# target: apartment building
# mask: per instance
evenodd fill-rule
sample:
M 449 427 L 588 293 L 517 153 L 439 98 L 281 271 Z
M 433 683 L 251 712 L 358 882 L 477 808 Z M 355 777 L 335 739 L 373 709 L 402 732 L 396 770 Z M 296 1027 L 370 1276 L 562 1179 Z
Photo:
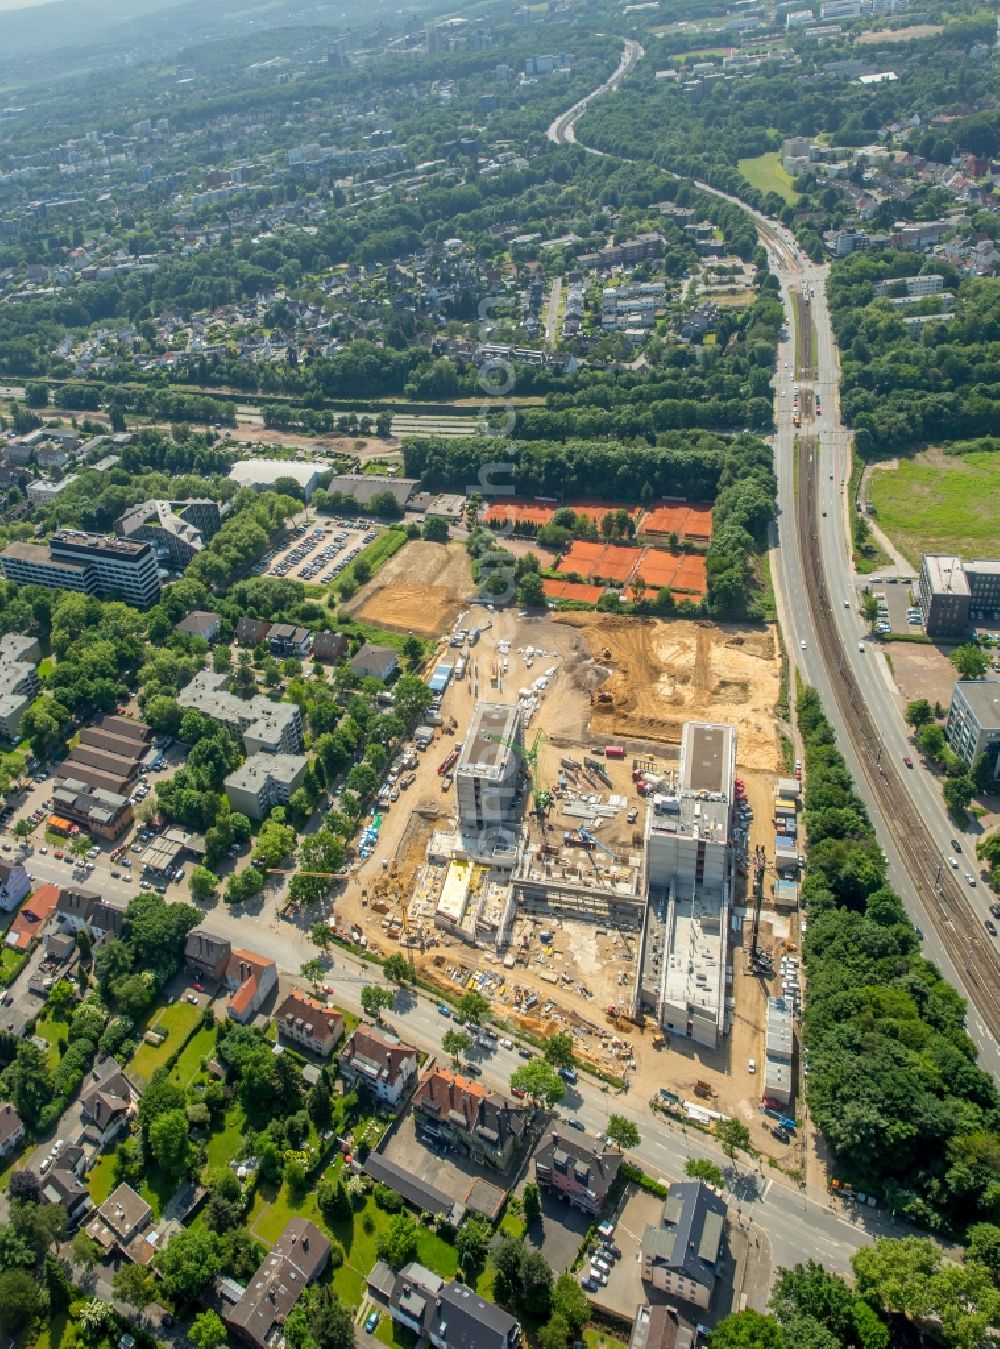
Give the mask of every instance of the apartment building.
M 416 1079 L 419 1057 L 417 1049 L 366 1025 L 359 1025 L 349 1038 L 340 1057 L 340 1071 L 346 1087 L 350 1090 L 362 1082 L 375 1098 L 390 1107 L 395 1107 L 408 1095 Z
M 517 1147 L 526 1136 L 528 1109 L 488 1090 L 479 1083 L 435 1066 L 430 1069 L 419 1082 L 413 1099 L 419 1130 L 432 1139 L 441 1139 L 478 1161 L 502 1171 L 507 1169 Z
M 251 819 L 263 820 L 275 806 L 286 804 L 295 790 L 300 786 L 305 777 L 308 761 L 305 755 L 261 752 L 253 754 L 224 780 L 224 788 L 232 809 L 245 814 Z
M 946 736 L 953 751 L 970 769 L 981 756 L 985 755 L 994 778 L 1000 777 L 1000 679 L 972 681 L 957 681 L 954 687 L 946 728 Z
M 488 830 L 491 835 L 502 826 L 513 824 L 515 817 L 515 803 L 522 770 L 523 756 L 520 751 L 521 737 L 521 718 L 516 704 L 498 704 L 484 702 L 477 704 L 455 771 L 458 808 L 462 833 L 475 837 Z
M 301 1218 L 292 1218 L 271 1250 L 240 1294 L 237 1301 L 223 1311 L 223 1318 L 232 1332 L 253 1349 L 270 1349 L 283 1342 L 283 1328 L 288 1316 L 306 1287 L 315 1282 L 327 1265 L 331 1249 L 329 1240 L 312 1222 Z
M 672 1184 L 664 1203 L 661 1221 L 657 1226 L 647 1225 L 640 1244 L 641 1279 L 655 1289 L 703 1308 L 710 1306 L 723 1251 L 726 1204 L 720 1195 L 700 1181 Z
M 20 728 L 23 715 L 40 690 L 40 681 L 36 667 L 41 655 L 39 644 L 34 638 L 9 632 L 0 637 L 0 735 L 13 744 L 20 738 Z
M 304 740 L 301 712 L 295 703 L 276 703 L 259 694 L 244 700 L 228 692 L 228 675 L 202 669 L 178 695 L 179 706 L 193 708 L 225 725 L 242 739 L 247 753 L 298 754 L 304 749 Z
M 209 498 L 172 501 L 152 499 L 136 505 L 116 521 L 115 532 L 124 539 L 150 542 L 160 562 L 180 572 L 204 548 L 205 544 L 217 531 L 222 520 L 217 504 Z
M 274 1019 L 279 1035 L 307 1051 L 328 1059 L 344 1033 L 344 1020 L 340 1014 L 298 990 L 293 990 L 274 1011 Z
M 225 977 L 231 995 L 227 1007 L 228 1016 L 242 1024 L 248 1024 L 261 1008 L 277 982 L 277 969 L 274 961 L 245 950 L 232 949 Z
M 47 547 L 18 541 L 9 544 L 0 555 L 0 567 L 5 579 L 19 583 L 72 590 L 105 599 L 118 599 L 142 609 L 150 608 L 158 599 L 161 586 L 156 557 L 151 545 L 73 530 L 56 530 Z
M 560 1130 L 552 1129 L 543 1137 L 534 1155 L 536 1183 L 583 1212 L 595 1216 L 600 1213 L 623 1160 L 621 1152 L 583 1134 L 573 1138 Z

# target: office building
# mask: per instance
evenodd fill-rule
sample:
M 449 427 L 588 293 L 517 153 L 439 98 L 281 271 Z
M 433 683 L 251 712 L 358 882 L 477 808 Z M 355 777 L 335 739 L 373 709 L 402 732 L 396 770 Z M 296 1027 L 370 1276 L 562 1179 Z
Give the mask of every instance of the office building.
M 295 703 L 276 703 L 259 694 L 244 700 L 228 692 L 228 675 L 202 669 L 178 695 L 179 706 L 193 708 L 225 725 L 237 736 L 241 736 L 247 753 L 296 754 L 302 751 L 304 744 L 301 712 Z
M 151 499 L 136 505 L 116 521 L 115 530 L 123 538 L 151 543 L 161 564 L 181 572 L 201 550 L 221 525 L 221 516 L 217 504 L 209 498 L 173 501 Z
M 731 726 L 691 722 L 684 725 L 677 790 L 653 795 L 646 819 L 646 874 L 648 901 L 637 975 L 636 1008 L 652 1013 L 665 1029 L 715 1048 L 725 1030 L 725 994 L 732 865 L 730 826 L 735 770 L 735 732 Z
M 321 466 L 286 460 L 252 459 L 238 462 L 232 466 L 229 477 L 240 486 L 253 488 L 259 491 L 274 491 L 280 479 L 290 479 L 296 483 L 305 501 L 310 499 L 319 482 L 322 472 Z
M 982 755 L 986 757 L 993 778 L 1000 777 L 1000 680 L 958 681 L 954 687 L 946 728 L 946 736 L 953 751 L 970 769 Z
M 155 554 L 149 543 L 140 543 L 74 530 L 57 530 L 47 547 L 18 541 L 10 544 L 0 554 L 0 567 L 5 579 L 19 583 L 77 591 L 106 600 L 117 599 L 146 610 L 156 602 L 160 593 L 160 579 Z
M 1000 560 L 980 559 L 964 561 L 960 556 L 928 555 L 923 558 L 918 584 L 919 597 L 927 634 L 931 636 L 964 636 L 976 624 L 992 625 L 1000 623 Z
M 703 1308 L 710 1306 L 723 1250 L 726 1204 L 720 1196 L 701 1181 L 672 1184 L 664 1202 L 661 1220 L 657 1226 L 647 1225 L 640 1244 L 641 1279 L 655 1289 Z
M 498 830 L 514 824 L 523 760 L 521 749 L 521 720 L 517 705 L 480 702 L 475 708 L 468 733 L 455 770 L 457 798 L 461 832 L 466 836 L 495 835 Z M 488 847 L 477 851 L 488 852 Z
M 291 795 L 301 784 L 305 776 L 308 762 L 305 755 L 261 752 L 252 754 L 245 762 L 224 780 L 224 789 L 232 808 L 254 820 L 263 820 L 275 806 L 287 804 Z

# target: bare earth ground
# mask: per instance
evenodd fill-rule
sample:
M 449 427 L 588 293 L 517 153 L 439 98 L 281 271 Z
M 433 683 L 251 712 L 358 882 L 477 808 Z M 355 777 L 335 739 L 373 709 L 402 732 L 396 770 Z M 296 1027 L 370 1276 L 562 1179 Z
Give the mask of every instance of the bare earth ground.
M 437 767 L 456 740 L 464 738 L 476 700 L 511 702 L 540 675 L 552 671 L 538 711 L 525 732 L 529 746 L 540 729 L 539 772 L 543 783 L 556 785 L 562 756 L 581 758 L 592 745 L 622 738 L 627 750 L 625 761 L 604 761 L 615 790 L 640 811 L 636 825 L 628 825 L 624 811 L 599 829 L 600 842 L 623 858 L 640 852 L 645 804 L 636 795 L 631 777 L 633 758 L 650 759 L 657 770 L 676 770 L 681 723 L 689 718 L 729 720 L 738 726 L 738 763 L 755 815 L 750 843 L 772 845 L 772 803 L 779 758 L 774 712 L 779 676 L 777 645 L 771 630 L 727 628 L 685 620 L 655 622 L 592 614 L 522 618 L 513 610 L 491 614 L 478 607 L 452 621 L 490 623 L 471 655 L 465 679 L 450 686 L 441 705 L 446 724 L 455 718 L 456 730 L 444 730 L 420 759 L 415 783 L 386 813 L 376 854 L 356 866 L 335 910 L 338 927 L 358 922 L 372 946 L 387 952 L 399 948 L 383 929 L 389 918 L 405 914 L 432 830 L 446 827 L 454 809 L 454 790 L 443 791 Z M 759 1122 L 760 1076 L 747 1073 L 748 1059 L 762 1060 L 767 987 L 745 974 L 745 956 L 737 948 L 734 958 L 735 1021 L 723 1048 L 710 1054 L 680 1040 L 654 1050 L 655 1028 L 608 1024 L 605 1006 L 632 1000 L 637 937 L 587 923 L 564 920 L 545 924 L 553 930 L 552 954 L 540 960 L 539 943 L 533 943 L 527 964 L 506 972 L 507 990 L 496 1000 L 495 1013 L 539 1036 L 570 1027 L 583 1057 L 619 1075 L 628 1056 L 636 1059 L 629 1090 L 649 1099 L 664 1085 L 690 1099 L 696 1081 L 708 1082 L 715 1093 L 710 1104 L 749 1123 L 756 1145 L 791 1166 L 800 1156 L 774 1142 Z M 435 931 L 413 960 L 424 976 L 455 993 L 459 985 L 450 972 L 500 968 L 497 958 Z M 761 940 L 770 950 L 789 933 L 789 922 L 765 908 Z M 602 717 L 590 697 L 598 687 L 628 691 L 628 702 Z M 540 1001 L 533 1014 L 523 1018 L 513 1010 L 513 984 L 535 989 Z M 439 545 L 410 545 L 387 565 L 379 580 L 391 575 L 390 566 L 412 577 L 411 550 L 445 552 Z M 509 641 L 508 669 L 498 686 L 490 681 L 500 638 Z M 548 819 L 550 836 L 577 826 L 557 802 Z M 443 641 L 427 665 L 455 655 Z M 528 833 L 536 840 L 540 826 L 532 818 Z M 581 849 L 581 870 L 592 864 Z
M 436 636 L 450 628 L 457 613 L 473 589 L 470 564 L 463 544 L 455 542 L 445 545 L 416 540 L 405 545 L 357 595 L 345 608 L 355 617 L 391 630 L 415 633 L 420 636 Z
M 944 653 L 936 647 L 927 645 L 902 643 L 892 643 L 886 647 L 896 684 L 902 697 L 908 701 L 918 698 L 927 698 L 931 703 L 940 702 L 944 708 L 949 707 L 956 677 L 954 667 Z
M 737 728 L 737 756 L 740 766 L 773 772 L 779 762 L 774 710 L 779 691 L 779 667 L 774 630 L 714 624 L 703 620 L 645 620 L 592 613 L 566 614 L 559 620 L 584 632 L 595 658 L 606 663 L 611 673 L 601 689 L 612 694 L 613 704 L 595 706 L 591 723 L 594 733 L 679 743 L 683 722 L 693 719 L 731 723 Z

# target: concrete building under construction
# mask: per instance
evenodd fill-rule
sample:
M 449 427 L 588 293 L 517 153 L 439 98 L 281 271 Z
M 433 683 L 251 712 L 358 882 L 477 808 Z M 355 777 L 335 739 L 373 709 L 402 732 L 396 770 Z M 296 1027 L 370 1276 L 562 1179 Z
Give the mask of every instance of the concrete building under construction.
M 666 1030 L 714 1048 L 725 1031 L 729 920 L 733 864 L 730 830 L 735 774 L 735 732 L 731 726 L 691 722 L 684 724 L 677 791 L 654 795 L 646 819 L 645 850 L 647 909 L 636 982 L 636 1009 L 653 1015 Z
M 521 716 L 517 705 L 481 702 L 476 706 L 455 772 L 459 825 L 465 849 L 472 856 L 490 856 L 500 846 L 506 850 L 517 833 L 521 778 L 523 771 Z

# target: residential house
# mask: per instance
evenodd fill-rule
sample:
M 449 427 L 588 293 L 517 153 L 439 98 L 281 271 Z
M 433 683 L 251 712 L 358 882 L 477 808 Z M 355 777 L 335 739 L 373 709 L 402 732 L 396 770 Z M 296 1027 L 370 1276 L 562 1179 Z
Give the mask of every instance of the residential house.
M 267 641 L 270 652 L 276 656 L 305 658 L 309 653 L 312 640 L 309 630 L 303 627 L 285 623 L 276 623 L 271 625 L 267 637 Z
M 681 1319 L 676 1308 L 661 1304 L 650 1305 L 640 1304 L 636 1309 L 628 1349 L 693 1349 L 695 1342 L 695 1329 Z
M 47 1202 L 62 1204 L 66 1211 L 68 1224 L 71 1229 L 78 1225 L 84 1216 L 93 1206 L 88 1188 L 72 1166 L 66 1164 L 65 1153 L 60 1158 L 57 1166 L 40 1179 L 42 1196 Z M 65 1151 L 80 1152 L 78 1148 Z
M 110 1059 L 92 1071 L 81 1090 L 80 1111 L 82 1123 L 92 1129 L 98 1147 L 103 1149 L 127 1130 L 130 1119 L 137 1111 L 137 1100 L 130 1084 L 115 1061 Z
M 344 1021 L 341 1015 L 297 990 L 293 990 L 275 1011 L 274 1018 L 280 1036 L 315 1054 L 328 1058 L 344 1032 Z
M 534 1157 L 536 1180 L 540 1186 L 549 1190 L 584 1212 L 593 1215 L 599 1214 L 621 1166 L 622 1156 L 620 1151 L 597 1141 L 582 1133 L 577 1136 L 568 1136 L 565 1131 L 552 1129 L 541 1140 Z
M 216 984 L 225 978 L 231 955 L 231 945 L 228 939 L 218 937 L 202 927 L 196 927 L 189 932 L 186 940 L 184 956 L 186 966 L 197 977 Z
M 129 1184 L 123 1183 L 116 1188 L 105 1202 L 100 1206 L 86 1229 L 87 1234 L 106 1252 L 110 1253 L 116 1249 L 135 1263 L 146 1265 L 152 1260 L 153 1248 L 142 1236 L 152 1219 L 152 1208 Z
M 31 882 L 25 867 L 19 862 L 0 861 L 0 910 L 10 912 L 17 908 L 27 897 L 30 892 Z
M 236 769 L 225 778 L 223 786 L 232 809 L 246 815 L 253 820 L 263 820 L 275 806 L 286 804 L 305 778 L 308 765 L 307 756 L 298 754 L 261 752 L 252 754 Z
M 720 1196 L 701 1181 L 672 1184 L 664 1203 L 660 1225 L 647 1225 L 640 1244 L 641 1274 L 643 1282 L 662 1292 L 685 1300 L 701 1308 L 707 1308 L 711 1302 L 723 1250 L 726 1203 Z
M 345 658 L 349 649 L 348 639 L 342 633 L 320 632 L 313 634 L 312 657 L 317 661 L 335 663 Z
M 15 1151 L 25 1137 L 25 1127 L 15 1107 L 10 1102 L 0 1103 L 0 1157 L 7 1157 Z
M 330 1252 L 330 1242 L 315 1224 L 300 1218 L 292 1218 L 234 1305 L 224 1312 L 224 1320 L 234 1333 L 255 1349 L 268 1349 L 281 1340 L 282 1327 L 305 1287 L 315 1282 L 327 1264 Z
M 440 1277 L 416 1262 L 411 1262 L 396 1274 L 381 1260 L 374 1267 L 368 1277 L 367 1286 L 370 1297 L 387 1310 L 392 1320 L 406 1327 L 420 1340 L 427 1340 L 437 1349 L 517 1349 L 521 1339 L 521 1326 L 508 1312 L 482 1297 L 466 1284 L 455 1281 L 445 1284 Z
M 419 1130 L 430 1139 L 441 1139 L 483 1164 L 506 1170 L 517 1147 L 527 1134 L 528 1108 L 490 1091 L 478 1083 L 434 1065 L 418 1083 L 414 1096 L 414 1104 Z
M 42 886 L 22 906 L 20 910 L 15 916 L 6 935 L 5 944 L 16 951 L 27 951 L 31 948 L 54 913 L 61 891 L 57 885 L 49 883 Z
M 57 922 L 62 931 L 78 932 L 85 929 L 94 942 L 99 942 L 107 938 L 120 936 L 124 919 L 124 910 L 106 902 L 96 893 L 74 887 L 63 887 L 56 905 Z
M 389 1107 L 395 1107 L 408 1096 L 416 1079 L 418 1064 L 418 1050 L 369 1026 L 359 1025 L 349 1038 L 340 1057 L 340 1070 L 347 1089 L 353 1089 L 362 1081 L 374 1097 Z
M 361 677 L 374 677 L 386 682 L 394 674 L 398 666 L 398 654 L 394 649 L 365 642 L 349 663 L 354 673 Z
M 202 638 L 210 643 L 215 641 L 219 634 L 221 623 L 221 615 L 212 611 L 206 611 L 194 610 L 183 619 L 175 625 L 175 631 Z
M 231 996 L 227 1005 L 228 1016 L 242 1024 L 247 1024 L 260 1010 L 277 981 L 277 969 L 274 961 L 244 950 L 234 949 L 231 953 L 225 977 Z
M 265 621 L 245 616 L 241 616 L 238 620 L 235 632 L 236 639 L 239 645 L 245 647 L 255 647 L 266 641 L 271 625 Z

